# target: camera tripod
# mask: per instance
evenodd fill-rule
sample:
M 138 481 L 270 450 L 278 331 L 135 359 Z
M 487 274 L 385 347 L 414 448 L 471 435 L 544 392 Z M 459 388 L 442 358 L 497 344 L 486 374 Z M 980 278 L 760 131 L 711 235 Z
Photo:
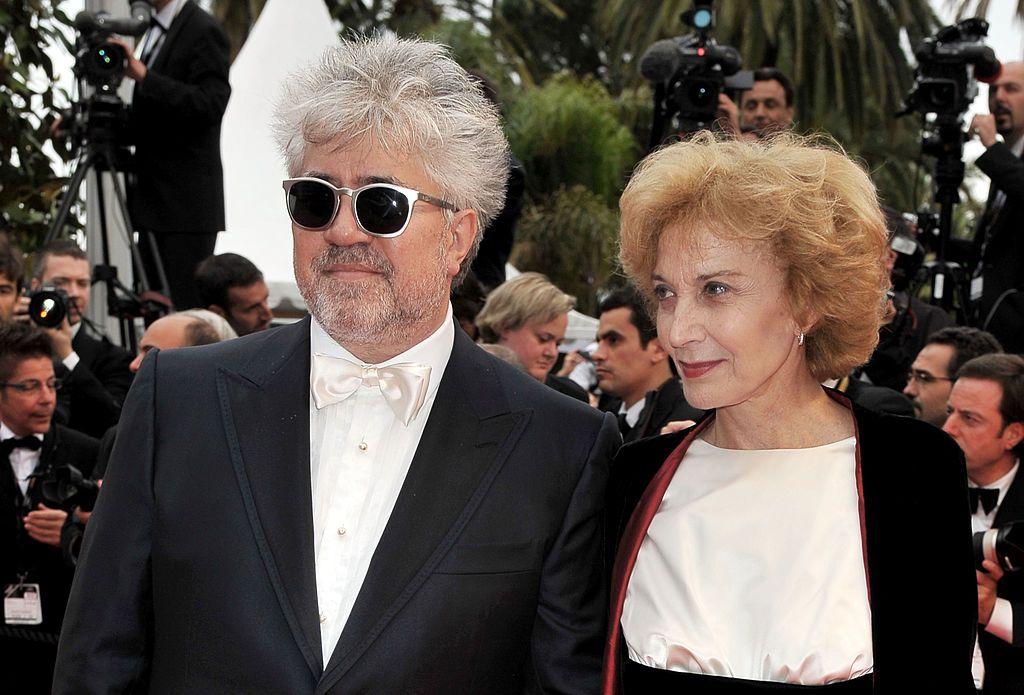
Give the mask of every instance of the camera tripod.
M 118 157 L 128 158 L 128 152 L 116 145 L 112 138 L 100 138 L 82 144 L 61 204 L 45 237 L 44 245 L 55 240 L 66 222 L 78 190 L 90 170 L 97 175 L 96 210 L 100 223 L 101 256 L 103 262 L 94 268 L 93 284 L 101 282 L 107 287 L 107 314 L 119 320 L 120 344 L 134 354 L 137 350 L 137 341 L 132 320 L 141 317 L 147 324 L 169 311 L 170 303 L 166 297 L 153 291 L 138 246 L 132 237 L 132 226 L 125 191 L 119 176 Z M 110 262 L 110 232 L 107 222 L 107 211 L 102 179 L 102 172 L 110 172 L 116 200 L 115 210 L 120 216 L 126 232 L 125 241 L 130 252 L 136 272 L 136 291 L 123 284 L 118 277 L 118 270 Z M 167 287 L 163 265 L 154 240 L 149 239 L 160 287 Z
M 935 229 L 935 260 L 924 263 L 911 289 L 911 295 L 915 295 L 924 286 L 930 283 L 931 288 L 930 303 L 947 311 L 955 310 L 957 323 L 966 325 L 970 307 L 969 285 L 970 281 L 969 271 L 960 264 L 947 259 L 952 230 L 954 208 L 960 201 L 959 188 L 964 179 L 965 167 L 963 160 L 964 134 L 960 115 L 941 115 L 937 117 L 935 134 L 922 139 L 922 153 L 936 157 L 934 171 L 935 192 L 933 198 L 939 207 L 938 222 Z

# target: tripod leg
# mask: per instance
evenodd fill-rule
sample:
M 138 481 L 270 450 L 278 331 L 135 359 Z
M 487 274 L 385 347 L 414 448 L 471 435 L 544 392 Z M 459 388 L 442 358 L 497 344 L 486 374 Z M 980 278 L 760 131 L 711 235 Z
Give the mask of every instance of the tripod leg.
M 85 151 L 78 159 L 74 167 L 72 175 L 59 208 L 44 239 L 43 245 L 49 244 L 56 239 L 64 226 L 71 208 L 77 198 L 77 194 L 87 173 L 94 164 L 95 152 Z

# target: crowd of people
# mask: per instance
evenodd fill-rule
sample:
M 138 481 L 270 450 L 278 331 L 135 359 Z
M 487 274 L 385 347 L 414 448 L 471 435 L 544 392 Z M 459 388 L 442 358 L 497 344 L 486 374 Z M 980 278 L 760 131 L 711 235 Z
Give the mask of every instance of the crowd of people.
M 961 262 L 975 271 L 969 326 L 912 295 L 906 261 L 923 243 L 901 215 L 882 206 L 868 174 L 831 142 L 793 135 L 794 85 L 774 67 L 756 70 L 753 90 L 719 101 L 721 132 L 697 134 L 651 153 L 635 169 L 620 200 L 622 283 L 601 289 L 596 336 L 586 349 L 561 350 L 576 299 L 538 272 L 503 278 L 527 172 L 508 150 L 494 92 L 435 43 L 383 36 L 348 40 L 287 81 L 273 127 L 289 173 L 284 183 L 293 236 L 296 280 L 311 316 L 273 329 L 267 286 L 258 268 L 238 254 L 210 255 L 223 204 L 181 205 L 173 217 L 141 210 L 139 233 L 172 259 L 171 299 L 178 309 L 146 326 L 134 355 L 112 344 L 88 318 L 93 278 L 87 254 L 73 240 L 56 241 L 35 252 L 31 274 L 12 240 L 0 241 L 0 446 L 10 462 L 0 479 L 5 597 L 0 649 L 17 659 L 18 692 L 182 692 L 751 693 L 826 689 L 847 693 L 1024 692 L 1024 573 L 976 554 L 974 534 L 1024 521 L 1024 357 L 1024 238 L 1018 228 L 1024 204 L 1024 63 L 1008 63 L 990 90 L 990 111 L 969 126 L 987 150 L 977 164 L 993 181 L 985 215 Z M 157 23 L 128 71 L 144 106 L 165 97 L 202 114 L 227 102 L 216 54 L 197 83 L 163 73 L 179 21 L 224 48 L 192 2 L 160 1 Z M 69 315 L 58 327 L 42 328 L 30 319 L 29 294 L 46 287 L 65 292 Z

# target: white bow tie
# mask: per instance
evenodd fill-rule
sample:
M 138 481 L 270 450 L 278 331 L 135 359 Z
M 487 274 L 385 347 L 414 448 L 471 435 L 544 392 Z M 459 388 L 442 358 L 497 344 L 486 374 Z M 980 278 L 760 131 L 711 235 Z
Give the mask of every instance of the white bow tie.
M 426 398 L 431 367 L 423 364 L 405 363 L 379 367 L 358 365 L 342 358 L 316 353 L 313 357 L 310 376 L 311 392 L 317 409 L 345 400 L 363 386 L 378 388 L 397 418 L 406 426 L 415 418 Z

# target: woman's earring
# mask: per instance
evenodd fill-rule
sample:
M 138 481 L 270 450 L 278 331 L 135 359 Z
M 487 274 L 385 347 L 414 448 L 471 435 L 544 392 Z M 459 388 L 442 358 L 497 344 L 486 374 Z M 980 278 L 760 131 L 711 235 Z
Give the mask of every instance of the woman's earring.
M 799 346 L 803 346 L 805 341 L 805 334 L 802 332 L 798 335 L 797 344 Z

